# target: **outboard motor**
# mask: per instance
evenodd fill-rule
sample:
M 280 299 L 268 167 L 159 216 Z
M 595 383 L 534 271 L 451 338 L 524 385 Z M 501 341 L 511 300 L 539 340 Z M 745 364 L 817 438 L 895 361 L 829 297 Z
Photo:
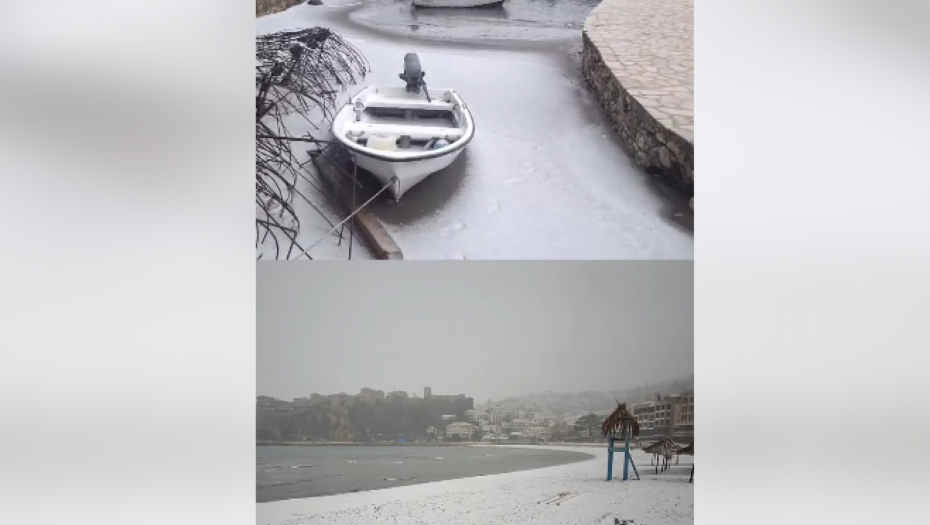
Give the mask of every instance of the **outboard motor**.
M 421 67 L 419 59 L 416 53 L 407 53 L 404 58 L 404 73 L 399 75 L 400 79 L 406 81 L 406 91 L 410 93 L 420 93 L 421 87 L 427 97 L 427 101 L 431 101 L 424 81 L 425 73 Z

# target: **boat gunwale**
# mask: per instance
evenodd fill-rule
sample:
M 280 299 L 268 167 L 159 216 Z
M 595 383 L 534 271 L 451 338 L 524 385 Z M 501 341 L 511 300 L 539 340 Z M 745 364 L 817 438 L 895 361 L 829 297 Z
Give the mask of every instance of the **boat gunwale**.
M 351 141 L 341 133 L 337 133 L 335 129 L 332 130 L 335 137 L 344 147 L 357 154 L 378 160 L 395 163 L 406 163 L 437 158 L 457 153 L 466 146 L 474 137 L 476 125 L 470 111 L 464 101 L 454 89 L 448 89 L 459 102 L 462 110 L 471 125 L 466 127 L 469 132 L 456 142 L 450 145 L 450 149 L 444 149 L 410 153 L 405 157 L 391 157 L 378 154 L 377 150 L 371 149 Z M 376 88 L 373 86 L 368 86 L 355 93 L 342 108 L 333 123 L 334 127 L 340 113 L 341 114 L 348 107 L 353 106 L 353 101 L 361 94 L 367 90 Z

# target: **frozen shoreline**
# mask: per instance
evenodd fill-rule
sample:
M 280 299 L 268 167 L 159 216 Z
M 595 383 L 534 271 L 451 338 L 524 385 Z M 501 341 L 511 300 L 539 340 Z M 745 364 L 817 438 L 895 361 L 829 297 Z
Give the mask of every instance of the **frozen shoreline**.
M 688 484 L 691 457 L 683 457 L 680 465 L 657 475 L 649 465 L 650 456 L 640 451 L 634 451 L 633 456 L 641 475 L 641 480 L 605 482 L 607 450 L 603 447 L 533 446 L 553 450 L 581 452 L 593 455 L 591 459 L 565 465 L 507 473 L 458 479 L 346 494 L 257 504 L 257 525 L 286 525 L 378 523 L 472 523 L 486 525 L 524 524 L 545 525 L 564 523 L 577 523 L 613 525 L 614 518 L 630 520 L 643 525 L 693 524 L 693 484 Z M 579 494 L 558 506 L 540 502 L 564 492 L 575 492 Z M 614 470 L 619 476 L 623 463 L 618 454 Z

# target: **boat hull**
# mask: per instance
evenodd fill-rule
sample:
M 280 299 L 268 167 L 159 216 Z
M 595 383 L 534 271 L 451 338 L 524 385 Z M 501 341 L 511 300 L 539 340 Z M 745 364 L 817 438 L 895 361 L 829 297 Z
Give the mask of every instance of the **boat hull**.
M 355 153 L 355 159 L 357 166 L 371 172 L 382 184 L 387 184 L 396 178 L 398 182 L 391 185 L 388 190 L 395 200 L 399 200 L 406 192 L 429 176 L 451 165 L 463 150 L 460 149 L 446 155 L 427 159 L 396 162 L 387 161 L 367 156 L 361 153 Z
M 451 89 L 434 89 L 432 98 L 406 92 L 404 88 L 370 86 L 362 90 L 350 99 L 337 114 L 332 125 L 333 136 L 353 155 L 357 166 L 371 173 L 383 184 L 388 185 L 388 190 L 396 201 L 428 176 L 446 168 L 454 162 L 474 136 L 475 127 L 472 115 L 459 95 Z M 405 147 L 395 147 L 391 142 L 402 137 L 409 139 Z M 446 145 L 434 143 L 442 139 Z M 401 117 L 402 111 L 410 112 Z

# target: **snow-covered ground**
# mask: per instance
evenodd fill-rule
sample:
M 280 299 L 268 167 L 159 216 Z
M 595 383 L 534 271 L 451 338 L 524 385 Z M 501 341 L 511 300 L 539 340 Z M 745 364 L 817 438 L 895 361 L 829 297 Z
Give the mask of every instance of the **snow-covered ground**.
M 691 465 L 691 457 L 681 457 L 681 464 L 657 475 L 650 465 L 650 455 L 634 450 L 633 457 L 643 479 L 623 482 L 616 478 L 610 482 L 606 481 L 606 448 L 551 446 L 552 450 L 580 451 L 593 455 L 592 459 L 572 464 L 504 474 L 467 478 L 348 494 L 257 504 L 257 525 L 303 525 L 318 524 L 335 525 L 376 524 L 443 525 L 543 525 L 570 524 L 613 525 L 617 520 L 639 525 L 693 524 L 694 518 L 693 484 L 688 483 Z M 566 492 L 578 493 L 557 505 L 546 501 Z M 616 454 L 614 468 L 618 478 L 622 470 L 622 455 Z

